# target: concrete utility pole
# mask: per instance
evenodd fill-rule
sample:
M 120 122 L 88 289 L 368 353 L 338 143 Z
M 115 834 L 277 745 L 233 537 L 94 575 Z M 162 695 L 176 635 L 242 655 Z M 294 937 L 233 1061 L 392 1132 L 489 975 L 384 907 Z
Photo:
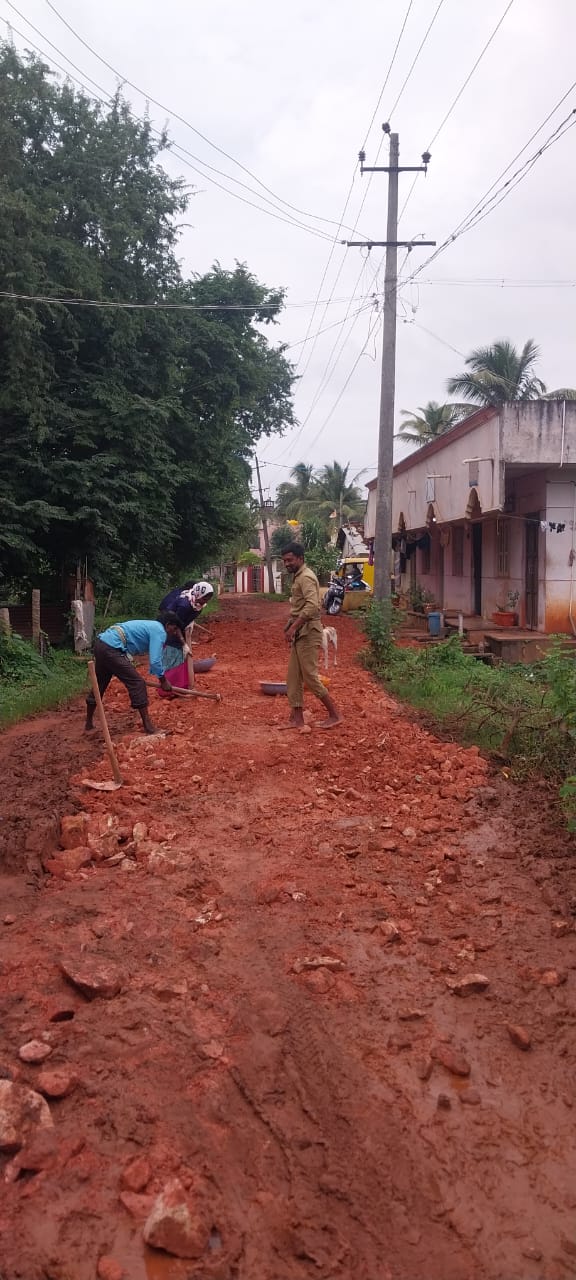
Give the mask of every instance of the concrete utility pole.
M 260 511 L 263 531 L 265 554 L 265 560 L 267 569 L 269 588 L 270 593 L 275 594 L 275 589 L 269 538 L 267 518 L 265 511 L 259 464 L 257 457 L 255 457 L 255 463 L 257 474 L 260 504 Z
M 431 157 L 427 151 L 422 155 L 422 166 L 399 166 L 399 134 L 391 133 L 389 124 L 383 124 L 383 129 L 390 137 L 390 164 L 383 167 L 365 167 L 365 152 L 359 152 L 361 172 L 389 173 L 388 193 L 387 238 L 386 242 L 368 241 L 342 241 L 350 247 L 386 247 L 381 380 L 378 456 L 378 478 L 374 554 L 374 595 L 379 601 L 390 596 L 390 560 L 392 536 L 392 500 L 396 346 L 396 327 L 398 282 L 397 273 L 397 251 L 400 246 L 410 249 L 419 246 L 434 246 L 436 241 L 398 241 L 398 175 L 402 172 L 426 172 Z

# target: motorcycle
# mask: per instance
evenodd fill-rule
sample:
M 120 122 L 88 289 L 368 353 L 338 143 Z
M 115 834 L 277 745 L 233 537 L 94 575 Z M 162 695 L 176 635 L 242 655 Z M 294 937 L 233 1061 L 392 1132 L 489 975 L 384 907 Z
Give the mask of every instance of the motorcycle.
M 338 577 L 332 580 L 323 600 L 323 606 L 325 610 L 329 615 L 334 616 L 338 614 L 342 611 L 345 592 L 345 584 L 343 580 Z

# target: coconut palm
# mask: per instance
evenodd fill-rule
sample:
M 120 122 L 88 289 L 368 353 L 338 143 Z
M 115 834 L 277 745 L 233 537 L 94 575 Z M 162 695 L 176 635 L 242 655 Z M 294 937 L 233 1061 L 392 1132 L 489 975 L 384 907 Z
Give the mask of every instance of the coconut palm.
M 353 519 L 363 514 L 364 504 L 357 482 L 362 472 L 349 479 L 350 462 L 344 466 L 335 461 L 331 464 L 326 464 L 319 472 L 315 481 L 313 497 L 318 517 L 325 522 L 335 516 L 341 525 L 343 519 Z
M 300 520 L 309 514 L 312 492 L 315 486 L 313 466 L 300 461 L 290 470 L 291 480 L 281 483 L 278 487 L 276 501 L 276 511 L 277 515 L 286 519 L 296 519 Z
M 509 340 L 499 340 L 491 346 L 478 348 L 472 351 L 465 361 L 468 371 L 448 380 L 447 387 L 450 394 L 462 397 L 466 400 L 482 406 L 498 406 L 506 402 L 538 399 L 546 395 L 546 386 L 535 374 L 535 368 L 541 352 L 535 341 L 529 338 L 520 352 Z
M 416 412 L 404 410 L 400 411 L 403 417 L 407 419 L 402 425 L 400 431 L 396 434 L 396 438 L 407 443 L 415 443 L 423 445 L 438 437 L 472 411 L 465 406 L 447 403 L 443 404 L 431 401 L 424 406 L 418 408 Z

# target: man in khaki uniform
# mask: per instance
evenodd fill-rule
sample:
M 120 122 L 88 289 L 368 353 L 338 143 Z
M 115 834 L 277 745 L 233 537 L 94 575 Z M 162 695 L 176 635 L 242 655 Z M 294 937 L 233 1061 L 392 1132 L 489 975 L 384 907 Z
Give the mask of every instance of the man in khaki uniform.
M 316 575 L 304 562 L 304 547 L 295 541 L 287 546 L 282 557 L 286 568 L 293 576 L 290 618 L 285 630 L 287 641 L 291 646 L 287 677 L 287 692 L 291 713 L 287 727 L 298 729 L 304 727 L 303 708 L 303 692 L 304 684 L 324 705 L 328 713 L 327 719 L 321 722 L 321 728 L 330 728 L 340 723 L 340 715 L 321 680 L 318 671 L 318 657 L 322 639 L 320 588 Z

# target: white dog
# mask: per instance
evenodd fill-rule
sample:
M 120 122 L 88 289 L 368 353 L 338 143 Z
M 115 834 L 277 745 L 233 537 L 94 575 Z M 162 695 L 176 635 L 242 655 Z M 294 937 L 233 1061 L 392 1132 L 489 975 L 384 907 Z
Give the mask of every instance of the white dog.
M 322 628 L 322 646 L 326 671 L 329 667 L 329 644 L 332 644 L 334 651 L 334 666 L 337 667 L 337 658 L 338 638 L 337 633 L 334 627 L 331 626 Z

